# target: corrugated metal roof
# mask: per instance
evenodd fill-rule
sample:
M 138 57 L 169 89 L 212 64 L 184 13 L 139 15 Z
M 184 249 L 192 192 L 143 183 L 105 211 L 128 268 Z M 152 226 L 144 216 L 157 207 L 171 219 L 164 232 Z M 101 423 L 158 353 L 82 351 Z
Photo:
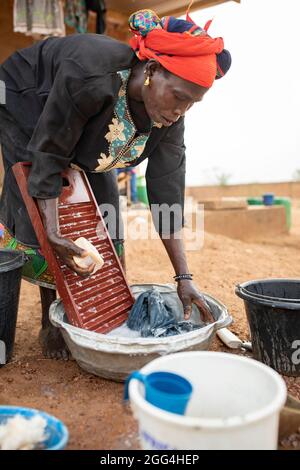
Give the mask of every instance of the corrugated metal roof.
M 137 10 L 142 9 L 149 8 L 154 10 L 160 15 L 179 15 L 183 14 L 186 10 L 190 0 L 126 0 L 128 1 L 120 0 L 106 0 L 106 4 L 108 9 L 129 16 L 133 12 Z M 191 11 L 223 3 L 230 0 L 195 0 L 192 6 Z M 240 0 L 233 0 L 235 1 L 240 2 Z

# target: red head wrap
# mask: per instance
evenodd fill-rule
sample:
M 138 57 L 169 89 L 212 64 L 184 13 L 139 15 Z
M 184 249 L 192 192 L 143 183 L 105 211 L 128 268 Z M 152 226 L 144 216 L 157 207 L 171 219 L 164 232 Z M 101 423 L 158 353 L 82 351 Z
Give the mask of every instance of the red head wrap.
M 130 16 L 129 23 L 134 35 L 130 40 L 130 44 L 140 60 L 155 59 L 165 68 L 172 73 L 182 78 L 207 88 L 211 87 L 217 75 L 217 55 L 223 51 L 224 45 L 222 38 L 211 38 L 207 33 L 206 29 L 203 29 L 194 24 L 188 16 L 189 21 L 185 20 L 179 20 L 173 17 L 166 17 L 160 20 L 154 12 L 150 10 L 141 10 Z

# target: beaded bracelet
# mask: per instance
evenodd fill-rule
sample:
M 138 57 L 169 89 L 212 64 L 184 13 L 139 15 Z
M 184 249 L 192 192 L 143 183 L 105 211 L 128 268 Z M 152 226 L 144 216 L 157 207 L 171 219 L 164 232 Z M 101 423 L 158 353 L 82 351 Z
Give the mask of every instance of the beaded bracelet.
M 186 274 L 180 274 L 173 277 L 176 282 L 180 281 L 181 280 L 192 280 L 192 278 L 193 274 L 189 273 L 184 273 Z

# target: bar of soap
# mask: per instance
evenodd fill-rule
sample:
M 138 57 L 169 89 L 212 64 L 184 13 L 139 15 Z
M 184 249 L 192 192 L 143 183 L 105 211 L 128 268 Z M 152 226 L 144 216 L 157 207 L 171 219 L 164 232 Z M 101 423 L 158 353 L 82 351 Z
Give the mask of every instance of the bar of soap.
M 88 252 L 88 256 L 84 257 L 75 256 L 73 257 L 74 261 L 79 267 L 84 268 L 89 267 L 93 263 L 95 263 L 95 267 L 92 274 L 95 274 L 98 270 L 102 268 L 104 261 L 102 257 L 94 245 L 85 238 L 81 237 L 74 241 L 77 246 Z

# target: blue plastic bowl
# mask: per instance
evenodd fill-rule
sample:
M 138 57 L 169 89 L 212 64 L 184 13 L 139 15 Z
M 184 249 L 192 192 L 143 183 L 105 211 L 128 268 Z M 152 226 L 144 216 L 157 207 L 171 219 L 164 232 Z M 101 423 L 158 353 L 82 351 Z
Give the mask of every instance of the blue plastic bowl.
M 18 414 L 24 417 L 29 419 L 34 416 L 39 415 L 46 420 L 47 424 L 45 432 L 48 438 L 42 443 L 42 447 L 46 450 L 60 450 L 64 449 L 68 441 L 69 435 L 67 427 L 59 420 L 53 416 L 41 411 L 29 408 L 10 406 L 0 406 L 0 425 L 5 424 L 8 419 L 13 417 Z

